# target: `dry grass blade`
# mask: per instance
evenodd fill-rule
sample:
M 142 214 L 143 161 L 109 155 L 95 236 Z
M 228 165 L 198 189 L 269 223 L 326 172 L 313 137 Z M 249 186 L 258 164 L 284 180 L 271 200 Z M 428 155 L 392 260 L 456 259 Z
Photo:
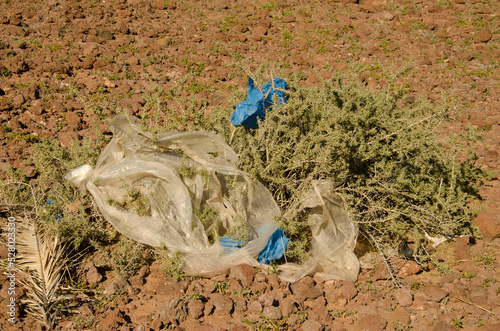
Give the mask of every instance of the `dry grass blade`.
M 18 244 L 17 248 L 19 256 L 18 263 L 18 268 L 22 278 L 21 282 L 27 290 L 28 299 L 23 302 L 27 304 L 27 311 L 37 319 L 45 324 L 49 329 L 53 329 L 57 316 L 57 306 L 62 300 L 70 298 L 70 296 L 62 294 L 60 288 L 60 284 L 62 279 L 63 269 L 67 267 L 69 260 L 65 254 L 67 246 L 60 242 L 58 238 L 50 238 L 45 232 L 37 221 L 26 218 L 21 218 L 18 224 Z

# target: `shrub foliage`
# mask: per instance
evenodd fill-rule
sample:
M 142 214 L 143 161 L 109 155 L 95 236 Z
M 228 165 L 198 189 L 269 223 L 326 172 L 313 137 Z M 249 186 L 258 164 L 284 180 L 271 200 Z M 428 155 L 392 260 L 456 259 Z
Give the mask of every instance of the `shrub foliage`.
M 446 105 L 438 106 L 421 101 L 409 106 L 402 102 L 403 95 L 389 86 L 373 93 L 358 83 L 352 82 L 345 84 L 340 80 L 323 81 L 323 88 L 293 88 L 288 91 L 288 103 L 271 110 L 256 130 L 240 128 L 227 137 L 240 156 L 240 168 L 250 173 L 267 186 L 274 195 L 283 213 L 282 225 L 292 241 L 295 250 L 291 255 L 301 258 L 307 246 L 308 223 L 297 211 L 300 197 L 312 180 L 327 178 L 335 183 L 335 190 L 344 200 L 355 222 L 360 223 L 362 233 L 382 244 L 396 243 L 409 235 L 420 237 L 441 235 L 451 237 L 471 232 L 471 214 L 466 203 L 478 194 L 474 188 L 482 174 L 474 165 L 474 155 L 470 152 L 461 162 L 456 156 L 465 150 L 464 140 L 454 136 L 441 137 L 440 131 L 449 119 Z

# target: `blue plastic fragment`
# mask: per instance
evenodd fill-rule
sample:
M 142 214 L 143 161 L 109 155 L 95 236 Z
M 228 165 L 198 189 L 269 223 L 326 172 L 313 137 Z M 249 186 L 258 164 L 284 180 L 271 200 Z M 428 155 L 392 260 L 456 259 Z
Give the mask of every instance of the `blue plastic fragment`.
M 283 229 L 277 229 L 270 237 L 266 246 L 260 253 L 257 260 L 261 263 L 265 264 L 269 264 L 279 259 L 283 256 L 286 249 L 287 245 L 290 240 L 285 235 Z
M 240 248 L 244 246 L 245 242 L 243 241 L 241 241 L 235 240 L 229 237 L 219 237 L 218 240 L 222 247 L 229 248 Z
M 259 254 L 257 259 L 259 263 L 268 264 L 280 259 L 284 255 L 287 245 L 290 240 L 285 235 L 283 229 L 277 228 L 279 229 L 275 230 L 269 238 L 267 243 L 265 247 Z M 222 247 L 226 248 L 226 253 L 230 253 L 236 249 L 242 248 L 247 242 L 233 239 L 229 237 L 223 237 L 219 237 L 218 240 Z M 272 224 L 265 224 L 257 229 L 255 234 L 258 237 L 265 234 L 267 232 L 275 225 Z
M 56 216 L 56 220 L 60 221 L 61 220 L 63 216 L 61 213 L 58 213 Z M 54 203 L 52 199 L 50 199 L 47 201 L 47 205 L 54 205 Z M 71 202 L 73 202 L 73 199 L 71 199 Z M 58 222 L 60 223 L 62 222 Z
M 262 91 L 254 87 L 254 82 L 250 77 L 248 83 L 249 87 L 248 88 L 249 92 L 246 100 L 237 105 L 235 110 L 231 117 L 231 123 L 236 126 L 242 125 L 248 128 L 258 128 L 258 119 L 262 120 L 265 116 L 265 112 L 272 109 L 274 96 L 278 96 L 278 105 L 287 102 L 284 91 L 288 84 L 282 79 L 275 77 L 262 87 Z

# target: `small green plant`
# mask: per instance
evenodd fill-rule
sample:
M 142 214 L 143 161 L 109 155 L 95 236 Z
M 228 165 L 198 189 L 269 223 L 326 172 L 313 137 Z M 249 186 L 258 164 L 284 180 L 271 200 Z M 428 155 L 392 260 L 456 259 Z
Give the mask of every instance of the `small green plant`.
M 413 329 L 411 326 L 411 325 L 406 324 L 398 320 L 392 322 L 395 331 L 409 331 Z
M 215 280 L 213 283 L 214 288 L 217 293 L 226 293 L 229 287 L 229 280 L 227 279 L 223 281 L 221 281 Z
M 182 256 L 180 251 L 175 251 L 170 257 L 166 256 L 165 259 L 165 264 L 161 269 L 167 276 L 178 282 L 184 280 L 187 275 L 183 272 L 181 268 L 182 264 Z
M 191 93 L 198 93 L 207 89 L 208 88 L 205 84 L 195 81 L 193 81 L 190 85 L 186 87 L 186 91 L 190 92 Z
M 335 309 L 330 312 L 330 314 L 335 318 L 343 318 L 356 315 L 358 311 L 354 310 L 344 309 Z
M 72 326 L 76 329 L 78 330 L 83 329 L 94 329 L 94 328 L 96 324 L 96 320 L 95 316 L 91 316 L 83 317 L 77 316 L 73 318 L 73 322 Z
M 127 194 L 126 196 L 116 197 L 108 197 L 107 200 L 108 204 L 113 205 L 134 213 L 140 216 L 146 216 L 150 215 L 150 209 L 147 200 L 141 192 L 139 187 L 134 186 L 130 183 L 124 182 L 126 181 L 121 177 L 122 186 Z
M 106 264 L 110 266 L 113 271 L 118 274 L 127 278 L 132 276 L 143 266 L 147 264 L 147 256 L 148 252 L 145 246 L 125 237 L 121 236 L 119 242 L 110 251 L 108 248 L 104 249 L 101 246 L 101 253 L 103 254 Z
M 184 58 L 181 63 L 184 68 L 190 73 L 197 75 L 201 73 L 205 67 L 205 64 L 203 63 L 192 61 L 187 58 Z
M 29 143 L 35 143 L 39 141 L 41 137 L 31 134 L 27 134 L 17 131 L 15 132 L 9 132 L 5 133 L 5 139 L 8 141 L 17 142 L 21 141 L 25 141 Z
M 469 280 L 475 278 L 476 276 L 476 274 L 468 272 L 469 271 L 464 271 L 461 275 L 461 277 Z
M 121 78 L 119 74 L 117 73 L 113 73 L 115 74 L 111 74 L 109 77 L 109 79 L 113 81 L 114 80 L 121 80 Z
M 473 261 L 475 265 L 480 265 L 489 266 L 494 265 L 498 263 L 496 257 L 493 253 L 491 253 L 485 252 L 487 253 L 473 255 Z
M 368 292 L 378 293 L 379 291 L 379 290 L 376 285 L 369 281 L 367 281 L 364 285 L 364 290 Z
M 267 317 L 262 313 L 259 313 L 260 320 L 254 322 L 244 318 L 243 322 L 250 326 L 253 330 L 260 330 L 258 331 L 264 330 L 275 331 L 284 330 L 288 329 L 286 327 L 287 318 L 286 318 L 279 320 L 272 320 Z
M 53 43 L 54 44 L 48 44 L 46 45 L 48 49 L 52 52 L 64 49 L 62 45 Z
M 455 318 L 452 322 L 452 326 L 456 328 L 458 330 L 462 329 L 463 328 L 463 324 L 461 318 L 457 318 L 459 317 Z
M 425 285 L 425 283 L 423 282 L 414 282 L 416 283 L 412 283 L 411 288 L 414 291 L 418 291 L 424 287 Z
M 479 286 L 484 287 L 482 288 L 486 289 L 491 286 L 490 285 L 491 283 L 495 283 L 496 281 L 496 279 L 494 278 L 490 278 L 488 277 L 483 280 L 483 281 L 484 282 L 479 285 Z

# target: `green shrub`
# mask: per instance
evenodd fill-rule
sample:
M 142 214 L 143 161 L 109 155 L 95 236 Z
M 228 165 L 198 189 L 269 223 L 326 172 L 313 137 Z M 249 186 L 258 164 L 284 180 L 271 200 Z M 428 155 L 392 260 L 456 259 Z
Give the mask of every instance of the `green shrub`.
M 110 234 L 105 228 L 102 217 L 93 203 L 89 195 L 83 196 L 75 186 L 63 178 L 71 170 L 84 164 L 94 165 L 100 153 L 100 149 L 92 139 L 86 138 L 81 141 L 75 141 L 70 148 L 62 147 L 57 140 L 49 140 L 41 138 L 39 142 L 32 145 L 33 152 L 26 162 L 33 165 L 39 171 L 36 179 L 29 182 L 21 172 L 12 168 L 8 171 L 6 180 L 0 180 L 0 199 L 11 213 L 21 213 L 35 214 L 41 223 L 50 234 L 57 234 L 64 239 L 71 239 L 76 250 L 81 245 L 87 246 L 92 241 L 107 241 Z
M 220 119 L 229 119 L 232 109 L 228 109 L 202 124 L 204 128 L 217 131 L 225 137 L 240 156 L 239 168 L 250 173 L 270 189 L 283 212 L 281 225 L 291 240 L 292 249 L 288 254 L 299 260 L 305 256 L 310 236 L 306 218 L 299 213 L 300 196 L 309 189 L 311 181 L 317 179 L 332 179 L 335 184 L 334 191 L 343 198 L 354 221 L 360 223 L 362 234 L 382 244 L 397 243 L 410 234 L 419 237 L 430 235 L 455 236 L 472 232 L 470 220 L 472 216 L 467 206 L 471 198 L 479 197 L 474 185 L 483 177 L 481 171 L 474 167 L 475 154 L 465 150 L 464 140 L 456 136 L 441 137 L 440 130 L 450 120 L 446 105 L 438 106 L 421 101 L 409 106 L 402 104 L 403 93 L 396 92 L 391 85 L 373 93 L 358 82 L 344 83 L 339 79 L 323 81 L 323 87 L 298 88 L 295 81 L 291 80 L 287 103 L 272 110 L 255 131 L 239 127 L 230 132 Z M 461 162 L 457 158 L 457 152 L 468 154 L 466 160 Z

